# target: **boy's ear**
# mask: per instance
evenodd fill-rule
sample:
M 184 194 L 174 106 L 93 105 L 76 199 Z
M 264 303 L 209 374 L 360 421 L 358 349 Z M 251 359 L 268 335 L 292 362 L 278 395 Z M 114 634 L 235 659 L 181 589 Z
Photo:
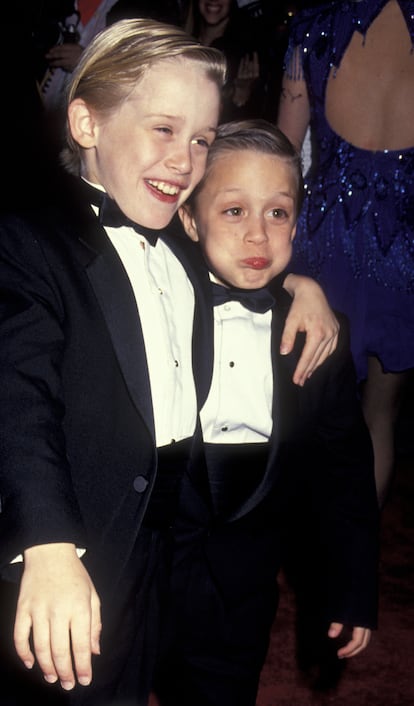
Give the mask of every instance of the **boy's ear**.
M 191 209 L 186 203 L 179 208 L 178 213 L 185 231 L 188 236 L 195 242 L 199 241 L 198 233 L 196 223 L 192 214 Z
M 86 148 L 94 147 L 96 143 L 96 123 L 93 115 L 88 106 L 82 98 L 75 98 L 70 104 L 68 110 L 68 119 L 70 131 L 73 138 L 81 147 Z

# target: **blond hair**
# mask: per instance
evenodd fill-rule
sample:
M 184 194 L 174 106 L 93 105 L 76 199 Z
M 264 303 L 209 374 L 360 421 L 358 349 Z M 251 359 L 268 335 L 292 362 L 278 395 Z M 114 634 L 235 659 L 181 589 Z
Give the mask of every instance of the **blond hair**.
M 221 52 L 216 49 L 203 46 L 180 28 L 153 20 L 140 18 L 122 20 L 110 26 L 97 35 L 84 51 L 67 87 L 66 102 L 67 108 L 75 98 L 82 98 L 88 106 L 100 115 L 109 115 L 122 103 L 128 94 L 149 68 L 159 61 L 177 58 L 182 58 L 198 63 L 204 70 L 207 78 L 216 84 L 221 92 L 226 76 L 226 61 Z M 62 161 L 67 170 L 79 175 L 81 164 L 81 149 L 72 136 L 67 121 L 66 126 L 66 137 L 67 145 L 62 154 Z
M 252 119 L 240 121 L 233 121 L 219 125 L 215 139 L 209 150 L 204 176 L 188 199 L 189 205 L 194 205 L 198 195 L 202 190 L 205 183 L 208 179 L 211 169 L 217 160 L 224 154 L 246 150 L 250 150 L 279 157 L 285 161 L 291 166 L 296 185 L 296 214 L 298 214 L 302 204 L 304 192 L 301 155 L 286 136 L 278 127 L 263 119 Z

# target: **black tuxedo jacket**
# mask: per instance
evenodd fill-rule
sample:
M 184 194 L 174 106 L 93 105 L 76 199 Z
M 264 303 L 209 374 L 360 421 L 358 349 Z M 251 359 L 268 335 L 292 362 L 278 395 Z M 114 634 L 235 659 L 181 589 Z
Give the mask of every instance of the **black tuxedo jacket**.
M 65 181 L 56 203 L 20 216 L 3 217 L 0 226 L 0 486 L 1 502 L 0 525 L 0 566 L 4 567 L 26 547 L 42 543 L 71 542 L 87 549 L 85 560 L 100 595 L 114 595 L 120 589 L 154 482 L 157 462 L 149 378 L 142 332 L 133 291 L 120 259 L 90 206 L 81 181 L 69 179 L 70 195 Z M 212 357 L 206 303 L 197 295 L 195 339 L 203 352 L 197 370 L 199 395 L 207 394 Z M 188 238 L 162 234 L 181 259 L 197 291 L 197 270 L 187 255 Z
M 303 565 L 296 567 L 304 581 L 319 587 L 322 611 L 328 621 L 337 621 L 352 625 L 376 627 L 377 614 L 378 511 L 371 440 L 361 411 L 354 368 L 350 352 L 347 320 L 338 313 L 341 326 L 337 349 L 301 388 L 291 381 L 304 344 L 304 337 L 299 335 L 293 353 L 287 356 L 279 355 L 279 346 L 291 299 L 282 286 L 284 273 L 270 283 L 276 302 L 272 318 L 273 402 L 273 431 L 270 439 L 268 461 L 263 475 L 254 492 L 223 520 L 216 521 L 207 493 L 197 488 L 198 467 L 203 465 L 202 452 L 193 469 L 195 480 L 188 480 L 183 492 L 181 539 L 183 546 L 199 533 L 211 571 L 227 598 L 250 594 L 268 582 L 274 582 L 279 568 L 287 553 Z M 202 296 L 211 302 L 211 289 L 207 274 L 200 271 Z M 200 488 L 204 482 L 201 473 Z

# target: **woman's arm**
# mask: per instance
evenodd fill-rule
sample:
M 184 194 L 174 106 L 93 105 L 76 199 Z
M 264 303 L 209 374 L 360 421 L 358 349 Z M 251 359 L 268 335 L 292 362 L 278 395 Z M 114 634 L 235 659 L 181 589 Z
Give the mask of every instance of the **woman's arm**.
M 303 386 L 306 381 L 317 367 L 321 365 L 336 348 L 338 340 L 339 324 L 321 288 L 316 281 L 311 278 L 290 273 L 286 276 L 283 286 L 293 298 L 292 304 L 285 325 L 281 342 L 280 351 L 283 356 L 292 351 L 296 335 L 299 331 L 306 332 L 306 342 L 301 356 L 294 373 L 293 379 L 294 383 Z
M 279 102 L 277 124 L 282 131 L 300 152 L 309 125 L 310 117 L 310 110 L 307 87 L 303 75 L 292 78 L 287 70 L 283 77 L 281 93 Z M 293 64 L 298 63 L 298 56 L 293 62 Z M 298 47 L 295 52 L 300 52 Z
M 306 332 L 306 342 L 292 381 L 302 386 L 312 373 L 336 348 L 338 339 L 339 325 L 337 319 L 332 311 L 320 286 L 311 278 L 290 274 L 284 280 L 284 288 L 294 297 L 283 333 L 280 351 L 285 355 L 292 350 L 296 334 L 300 331 Z M 310 109 L 307 88 L 301 67 L 300 47 L 296 47 L 284 75 L 278 113 L 278 126 L 298 149 L 301 150 L 310 120 Z

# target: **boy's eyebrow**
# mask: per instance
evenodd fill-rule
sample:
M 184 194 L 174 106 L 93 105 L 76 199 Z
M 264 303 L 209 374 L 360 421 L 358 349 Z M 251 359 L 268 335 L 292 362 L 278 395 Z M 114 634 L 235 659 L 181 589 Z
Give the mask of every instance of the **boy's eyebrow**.
M 145 116 L 147 118 L 155 118 L 168 120 L 173 121 L 179 121 L 183 122 L 185 117 L 178 115 L 173 115 L 162 113 L 150 113 Z M 205 129 L 212 133 L 217 134 L 217 126 L 207 126 L 200 129 Z
M 288 192 L 283 191 L 279 191 L 278 190 L 277 195 L 283 196 L 290 199 L 294 200 L 296 195 Z
M 228 193 L 239 192 L 244 190 L 244 188 L 242 187 L 234 186 L 230 186 L 222 189 L 220 191 L 221 194 Z M 295 200 L 295 194 L 283 191 L 278 191 L 274 193 L 274 196 L 282 196 L 288 198 L 292 200 Z

